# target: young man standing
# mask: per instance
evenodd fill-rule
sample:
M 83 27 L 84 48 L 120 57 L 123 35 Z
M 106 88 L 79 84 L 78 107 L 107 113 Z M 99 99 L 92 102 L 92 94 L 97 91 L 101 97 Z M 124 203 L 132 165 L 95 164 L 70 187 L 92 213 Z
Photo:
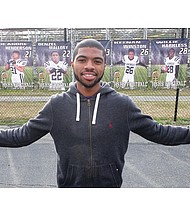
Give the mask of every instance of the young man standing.
M 122 87 L 125 88 L 126 84 L 129 83 L 129 86 L 132 90 L 134 87 L 135 82 L 134 77 L 135 73 L 135 69 L 137 65 L 140 65 L 146 68 L 147 68 L 147 66 L 141 62 L 139 60 L 138 56 L 135 55 L 135 50 L 132 48 L 130 48 L 127 55 L 124 55 L 123 59 L 122 60 L 124 64 L 125 62 L 125 68 L 123 77 L 122 82 L 123 83 Z
M 2 130 L 0 133 L 0 146 L 5 147 L 19 147 L 31 144 L 49 132 L 54 140 L 57 154 L 57 177 L 58 187 L 121 187 L 122 183 L 122 172 L 124 164 L 124 156 L 127 151 L 130 131 L 134 132 L 151 141 L 161 144 L 169 145 L 190 144 L 190 130 L 187 128 L 167 126 L 163 126 L 154 121 L 150 116 L 142 114 L 140 110 L 132 101 L 128 96 L 118 93 L 107 85 L 100 82 L 105 70 L 105 61 L 106 57 L 104 48 L 98 41 L 91 39 L 87 39 L 78 43 L 74 51 L 73 56 L 72 66 L 77 83 L 71 85 L 69 90 L 59 95 L 53 96 L 36 118 L 32 119 L 20 128 L 9 130 Z
M 175 56 L 175 50 L 174 48 L 170 48 L 168 51 L 168 55 L 165 59 L 164 62 L 168 69 L 166 77 L 166 85 L 168 89 L 170 88 L 174 88 L 175 90 L 177 83 L 178 75 L 180 62 L 180 58 L 177 56 Z
M 63 61 L 60 61 L 60 56 L 58 52 L 57 51 L 53 51 L 51 54 L 51 60 L 45 63 L 44 64 L 46 70 L 49 74 L 50 82 L 50 89 L 61 90 L 65 90 L 65 87 L 63 83 L 63 74 L 67 74 L 68 64 Z
M 20 52 L 18 51 L 14 51 L 12 52 L 12 56 L 11 58 L 7 63 L 5 67 L 6 70 L 8 71 L 10 68 L 12 72 L 12 77 L 11 77 L 13 85 L 16 88 L 23 88 L 24 78 L 24 69 L 27 63 L 27 61 L 23 60 L 20 59 Z

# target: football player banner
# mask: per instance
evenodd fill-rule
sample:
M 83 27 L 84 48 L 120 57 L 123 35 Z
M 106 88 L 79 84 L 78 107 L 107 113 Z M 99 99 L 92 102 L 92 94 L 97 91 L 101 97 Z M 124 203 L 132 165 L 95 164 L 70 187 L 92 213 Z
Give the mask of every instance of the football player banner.
M 65 90 L 65 89 L 69 84 L 72 80 L 71 71 L 70 72 L 71 52 L 71 44 L 70 42 L 58 41 L 51 41 L 46 42 L 37 42 L 36 45 L 36 63 L 37 71 L 38 75 L 39 87 L 43 89 L 46 88 L 54 90 Z
M 0 63 L 1 83 L 1 87 L 4 88 L 16 88 L 20 89 L 31 88 L 33 87 L 33 70 L 32 65 L 33 67 L 32 48 L 32 42 L 0 42 Z
M 181 87 L 185 86 L 187 75 L 188 50 L 188 39 L 159 39 L 155 40 L 151 40 L 151 66 L 152 78 L 153 86 L 160 87 L 158 86 L 170 89 L 171 88 L 175 89 L 177 86 L 181 86 Z M 154 79 L 154 75 L 157 75 L 157 80 Z
M 107 65 L 111 65 L 111 41 L 107 40 L 98 40 L 103 46 L 105 48 L 106 54 L 106 63 Z
M 148 77 L 149 54 L 149 40 L 114 40 L 113 43 L 113 55 L 112 60 L 114 67 L 113 75 L 114 77 L 115 84 L 117 87 L 134 89 L 135 88 L 144 87 L 147 85 Z

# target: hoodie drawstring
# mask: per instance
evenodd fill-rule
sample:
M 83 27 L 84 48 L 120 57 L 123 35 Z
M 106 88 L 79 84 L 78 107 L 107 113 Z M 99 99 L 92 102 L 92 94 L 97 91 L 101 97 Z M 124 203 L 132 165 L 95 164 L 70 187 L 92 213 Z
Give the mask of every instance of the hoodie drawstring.
M 76 117 L 76 121 L 80 121 L 80 94 L 78 93 L 76 93 L 77 101 L 77 110 Z
M 96 97 L 96 99 L 94 109 L 92 121 L 93 126 L 95 124 L 96 124 L 97 113 L 99 104 L 100 94 L 99 92 Z M 76 121 L 80 121 L 80 94 L 78 93 L 76 93 L 77 101 L 77 108 L 76 117 Z
M 98 107 L 99 104 L 100 94 L 99 92 L 96 97 L 95 105 L 93 115 L 92 124 L 96 124 L 96 120 Z

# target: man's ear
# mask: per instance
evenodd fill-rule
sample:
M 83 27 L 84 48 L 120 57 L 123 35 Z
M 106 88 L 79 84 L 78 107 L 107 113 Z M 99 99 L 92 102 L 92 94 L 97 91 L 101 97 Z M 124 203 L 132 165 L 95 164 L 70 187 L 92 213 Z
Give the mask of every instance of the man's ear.
M 75 62 L 71 61 L 71 67 L 74 68 L 74 63 Z

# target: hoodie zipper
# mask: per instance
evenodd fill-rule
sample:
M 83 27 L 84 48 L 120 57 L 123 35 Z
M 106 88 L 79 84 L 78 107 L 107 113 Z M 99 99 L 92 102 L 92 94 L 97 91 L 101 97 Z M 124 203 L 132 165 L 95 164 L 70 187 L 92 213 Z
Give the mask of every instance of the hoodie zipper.
M 87 101 L 88 108 L 89 120 L 89 139 L 90 155 L 90 175 L 91 179 L 93 175 L 93 154 L 92 150 L 93 152 L 92 145 L 92 131 L 91 116 L 91 103 L 89 98 Z

